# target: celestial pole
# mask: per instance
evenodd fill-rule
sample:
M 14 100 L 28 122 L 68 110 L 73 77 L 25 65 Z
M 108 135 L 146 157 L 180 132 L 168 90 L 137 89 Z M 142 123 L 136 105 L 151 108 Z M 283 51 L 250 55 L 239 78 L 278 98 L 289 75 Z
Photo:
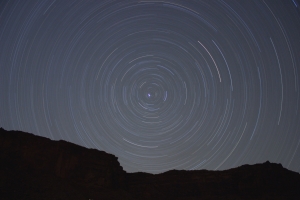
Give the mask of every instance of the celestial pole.
M 252 164 L 267 161 L 279 163 L 291 170 L 300 172 L 300 127 L 299 104 L 300 40 L 300 0 L 256 0 L 250 1 L 228 0 L 170 0 L 166 1 L 108 0 L 95 1 L 79 0 L 33 0 L 29 1 L 15 0 L 5 0 L 0 2 L 0 126 L 8 130 L 20 130 L 57 140 L 63 139 L 86 147 L 98 149 L 116 155 L 124 169 L 129 172 L 142 171 L 152 173 L 159 173 L 173 169 L 183 169 L 190 170 L 199 169 L 220 170 L 232 168 L 245 164 Z

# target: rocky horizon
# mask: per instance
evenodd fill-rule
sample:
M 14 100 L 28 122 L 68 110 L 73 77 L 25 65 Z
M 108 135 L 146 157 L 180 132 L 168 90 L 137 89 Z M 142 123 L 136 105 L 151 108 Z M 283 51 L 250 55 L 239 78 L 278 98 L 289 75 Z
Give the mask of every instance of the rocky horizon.
M 0 199 L 119 199 L 300 199 L 300 174 L 284 168 L 279 164 L 267 162 L 253 165 L 243 165 L 239 167 L 222 171 L 196 170 L 171 170 L 157 175 L 142 172 L 130 173 L 124 171 L 116 156 L 96 149 L 89 149 L 62 140 L 58 141 L 53 141 L 47 138 L 19 131 L 7 131 L 0 128 L 0 157 L 1 161 L 0 172 Z

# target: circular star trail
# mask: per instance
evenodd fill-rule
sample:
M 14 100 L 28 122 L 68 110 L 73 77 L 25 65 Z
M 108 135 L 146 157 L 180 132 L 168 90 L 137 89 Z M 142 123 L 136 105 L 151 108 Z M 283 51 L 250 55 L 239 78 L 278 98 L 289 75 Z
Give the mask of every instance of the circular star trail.
M 9 0 L 0 2 L 0 125 L 6 129 L 21 130 L 57 140 L 62 139 L 90 148 L 96 148 L 116 155 L 124 169 L 129 172 L 143 171 L 153 173 L 159 173 L 172 169 L 202 169 L 219 170 L 266 161 L 282 163 L 285 168 L 300 172 L 300 151 L 299 82 L 300 60 L 300 2 L 296 0 L 284 0 L 230 1 L 226 0 L 156 1 L 89 1 L 73 0 L 57 1 L 53 0 L 29 1 Z

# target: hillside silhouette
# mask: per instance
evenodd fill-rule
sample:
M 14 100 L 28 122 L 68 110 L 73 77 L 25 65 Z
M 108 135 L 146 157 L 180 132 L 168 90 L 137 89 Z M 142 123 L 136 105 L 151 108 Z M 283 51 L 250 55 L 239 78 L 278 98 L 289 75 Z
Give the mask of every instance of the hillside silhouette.
M 93 149 L 89 149 L 64 141 L 54 141 L 50 139 L 19 131 L 7 131 L 0 128 L 0 199 L 46 199 L 71 199 L 86 200 L 91 199 L 95 200 L 102 199 L 196 199 L 300 199 L 300 174 L 283 168 L 281 164 L 276 164 L 268 162 L 252 165 L 244 165 L 237 168 L 221 171 L 197 170 L 192 171 L 174 170 L 155 175 L 141 172 L 135 173 L 128 173 L 123 170 L 116 156 Z

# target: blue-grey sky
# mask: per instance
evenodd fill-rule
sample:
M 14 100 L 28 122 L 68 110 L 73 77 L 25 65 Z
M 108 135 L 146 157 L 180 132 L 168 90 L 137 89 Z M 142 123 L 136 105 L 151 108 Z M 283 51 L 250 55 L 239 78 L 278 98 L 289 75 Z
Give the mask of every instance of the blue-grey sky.
M 96 148 L 116 155 L 124 169 L 129 172 L 143 171 L 153 173 L 158 173 L 172 169 L 198 169 L 221 170 L 239 166 L 243 164 L 252 164 L 267 161 L 279 163 L 291 170 L 300 172 L 300 123 L 299 108 L 300 34 L 300 0 L 168 0 L 164 1 L 110 0 L 32 0 L 28 1 L 6 0 L 0 2 L 0 126 L 8 130 L 20 130 L 57 140 L 62 139 L 90 148 Z

